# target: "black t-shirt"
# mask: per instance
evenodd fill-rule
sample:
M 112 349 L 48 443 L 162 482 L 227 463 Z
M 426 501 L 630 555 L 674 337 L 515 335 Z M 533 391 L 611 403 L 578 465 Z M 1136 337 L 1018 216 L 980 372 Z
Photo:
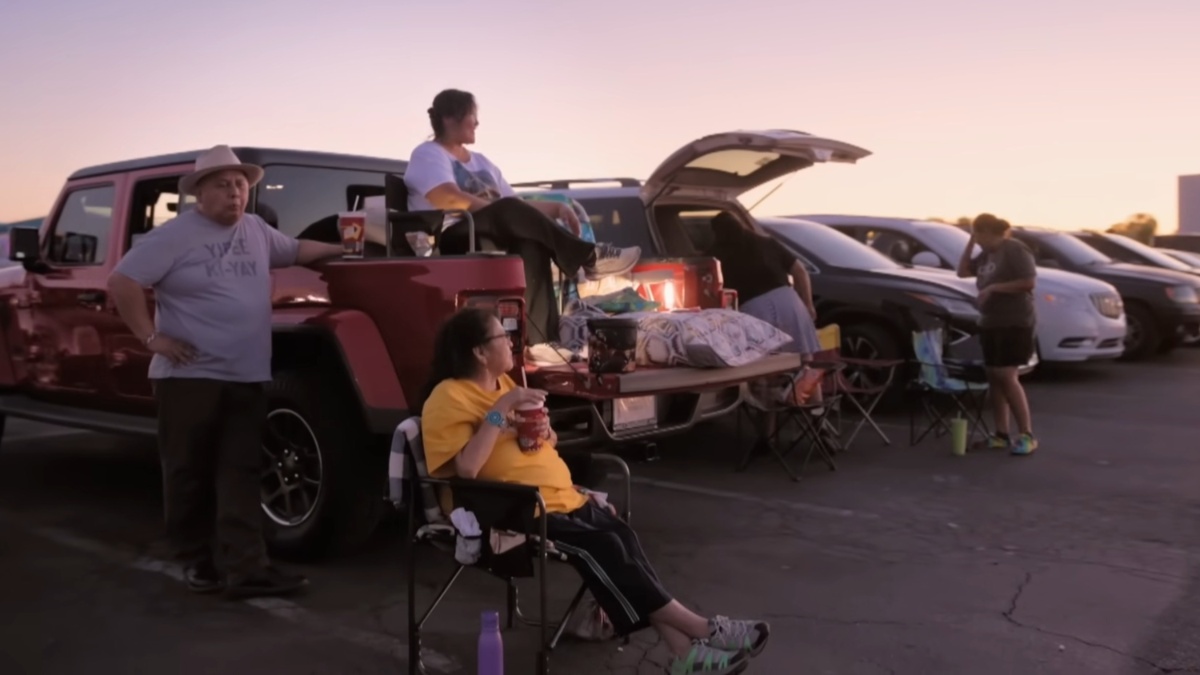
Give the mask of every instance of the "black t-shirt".
M 1035 260 L 1031 250 L 1023 243 L 1012 238 L 1004 240 L 993 252 L 984 252 L 972 260 L 970 266 L 976 277 L 976 286 L 981 290 L 994 284 L 1027 279 L 1035 279 L 1037 275 Z M 1036 323 L 1036 310 L 1032 292 L 993 293 L 981 309 L 981 327 L 1033 327 Z
M 797 261 L 796 257 L 775 239 L 748 231 L 744 231 L 737 236 L 730 239 L 718 237 L 707 252 L 721 263 L 724 288 L 737 291 L 739 303 L 744 303 L 776 288 L 789 286 L 788 276 L 792 265 Z

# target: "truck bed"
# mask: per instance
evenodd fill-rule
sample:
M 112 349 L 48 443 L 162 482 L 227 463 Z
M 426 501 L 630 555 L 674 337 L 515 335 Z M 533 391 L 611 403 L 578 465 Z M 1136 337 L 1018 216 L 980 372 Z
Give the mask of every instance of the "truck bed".
M 663 367 L 640 367 L 631 373 L 598 375 L 589 372 L 584 362 L 535 368 L 527 366 L 526 375 L 529 386 L 543 389 L 553 394 L 578 397 L 596 401 L 624 395 L 666 394 L 682 391 L 698 392 L 725 387 L 764 376 L 798 369 L 802 366 L 800 354 L 789 353 L 768 355 L 744 366 L 721 368 Z

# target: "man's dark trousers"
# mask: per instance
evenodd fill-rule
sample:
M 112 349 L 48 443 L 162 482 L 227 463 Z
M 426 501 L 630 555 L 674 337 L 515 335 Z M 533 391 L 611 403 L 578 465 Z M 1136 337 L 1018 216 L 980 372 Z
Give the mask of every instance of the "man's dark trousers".
M 263 517 L 260 505 L 260 476 L 263 464 L 262 445 L 268 407 L 263 384 L 195 378 L 165 378 L 154 381 L 158 410 L 158 443 L 163 472 L 166 533 L 177 558 L 190 565 L 210 558 L 227 578 L 241 579 L 263 568 L 268 563 L 262 531 Z

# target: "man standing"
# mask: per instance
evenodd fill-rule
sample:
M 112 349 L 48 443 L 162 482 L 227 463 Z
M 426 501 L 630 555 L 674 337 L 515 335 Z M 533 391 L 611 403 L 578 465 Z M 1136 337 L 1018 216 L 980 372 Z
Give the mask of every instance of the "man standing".
M 1011 224 L 990 214 L 980 214 L 972 223 L 972 235 L 961 257 L 957 270 L 960 277 L 976 276 L 981 317 L 980 338 L 993 406 L 995 432 L 986 442 L 989 448 L 1008 449 L 1015 455 L 1030 455 L 1039 444 L 1033 434 L 1030 409 L 1025 392 L 1019 380 L 1018 369 L 1034 356 L 1036 313 L 1033 294 L 1036 277 L 1036 263 L 1031 251 L 1021 242 L 1011 238 Z M 1014 443 L 1009 434 L 1010 410 L 1019 428 L 1019 435 Z M 979 256 L 972 258 L 976 243 L 983 250 Z
M 122 319 L 153 354 L 149 369 L 158 405 L 159 451 L 163 470 L 166 531 L 175 553 L 185 564 L 185 582 L 195 592 L 224 591 L 230 597 L 276 595 L 297 590 L 308 583 L 304 577 L 282 572 L 268 563 L 263 537 L 259 485 L 267 405 L 263 384 L 271 379 L 271 269 L 306 264 L 342 253 L 340 245 L 297 240 L 280 233 L 256 215 L 245 213 L 250 188 L 262 179 L 262 168 L 240 162 L 229 146 L 219 145 L 197 157 L 194 172 L 180 179 L 180 194 L 196 196 L 196 206 L 144 235 L 119 262 L 107 285 Z M 152 321 L 143 289 L 155 290 L 156 312 Z

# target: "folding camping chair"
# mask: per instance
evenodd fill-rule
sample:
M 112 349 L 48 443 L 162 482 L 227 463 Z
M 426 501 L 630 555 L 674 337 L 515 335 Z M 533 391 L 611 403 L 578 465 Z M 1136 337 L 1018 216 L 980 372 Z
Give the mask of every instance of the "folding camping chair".
M 550 654 L 556 647 L 574 613 L 585 596 L 586 586 L 581 583 L 561 621 L 553 625 L 548 621 L 546 561 L 568 562 L 547 538 L 545 505 L 538 488 L 519 484 L 455 478 L 443 479 L 429 477 L 421 435 L 420 417 L 410 417 L 394 431 L 389 462 L 389 494 L 394 506 L 407 510 L 405 548 L 408 603 L 408 674 L 425 673 L 421 652 L 421 629 L 467 566 L 478 567 L 506 583 L 506 626 L 511 630 L 517 620 L 540 629 L 536 674 L 548 674 Z M 626 462 L 612 455 L 571 452 L 560 453 L 577 484 L 595 488 L 610 474 L 600 466 L 605 463 L 613 467 L 622 484 L 620 515 L 629 523 L 631 498 L 631 476 Z M 433 601 L 418 619 L 416 597 L 416 569 L 420 545 L 429 544 L 456 557 L 453 574 L 440 587 Z M 538 583 L 538 619 L 529 621 L 521 613 L 515 579 L 536 576 Z M 448 517 L 449 505 L 466 509 L 474 515 L 482 533 L 477 537 L 463 537 Z M 475 559 L 464 562 L 458 556 L 473 553 Z
M 737 421 L 737 438 L 740 445 L 742 417 L 746 417 L 752 430 L 764 425 L 769 415 L 775 414 L 776 424 L 774 430 L 759 435 L 739 459 L 737 470 L 744 471 L 758 453 L 772 455 L 794 482 L 800 477 L 787 460 L 787 456 L 801 443 L 807 441 L 809 445 L 800 469 L 801 474 L 815 453 L 819 455 L 832 472 L 838 469 L 833 459 L 833 450 L 822 432 L 830 428 L 829 417 L 838 408 L 840 396 L 835 393 L 823 395 L 823 401 L 813 401 L 813 394 L 829 376 L 841 367 L 835 363 L 814 363 L 814 365 L 794 372 L 760 379 L 743 385 L 743 405 L 739 406 Z M 799 434 L 782 450 L 776 446 L 782 434 L 794 422 Z
M 952 405 L 952 411 L 966 418 L 968 425 L 968 443 L 978 430 L 986 437 L 989 431 L 983 416 L 988 386 L 982 364 L 945 359 L 947 330 L 942 327 L 933 327 L 913 332 L 913 346 L 916 362 L 919 367 L 917 377 L 910 385 L 910 390 L 917 394 L 918 404 L 910 407 L 910 445 L 916 445 L 932 431 L 936 439 L 950 432 L 949 418 L 938 404 L 948 400 Z M 918 436 L 917 431 L 918 411 L 923 412 L 928 425 Z
M 887 446 L 891 444 L 890 439 L 873 419 L 873 414 L 891 387 L 898 368 L 906 362 L 902 359 L 871 359 L 842 356 L 841 351 L 842 342 L 839 324 L 831 324 L 817 330 L 822 350 L 815 357 L 820 361 L 829 361 L 842 364 L 842 368 L 836 369 L 826 381 L 827 393 L 839 396 L 849 401 L 860 417 L 842 446 L 849 447 L 865 426 L 869 425 Z M 841 413 L 839 409 L 838 416 L 838 428 L 841 429 Z M 879 373 L 872 377 L 867 373 Z

